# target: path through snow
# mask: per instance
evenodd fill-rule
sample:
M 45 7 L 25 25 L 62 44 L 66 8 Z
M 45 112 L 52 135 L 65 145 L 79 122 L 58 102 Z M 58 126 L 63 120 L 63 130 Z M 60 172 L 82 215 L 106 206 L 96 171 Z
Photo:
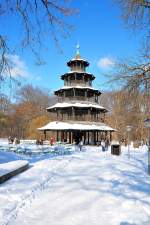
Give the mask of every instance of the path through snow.
M 100 152 L 98 148 L 91 148 L 89 147 L 86 152 L 81 152 L 74 155 L 60 157 L 53 159 L 45 160 L 35 163 L 31 169 L 18 176 L 0 187 L 0 205 L 1 211 L 0 224 L 17 225 L 84 225 L 146 225 L 150 225 L 150 178 L 147 174 L 146 167 L 146 155 L 144 151 L 136 152 L 131 154 L 131 158 L 129 161 L 126 154 L 119 156 L 113 156 L 108 152 Z

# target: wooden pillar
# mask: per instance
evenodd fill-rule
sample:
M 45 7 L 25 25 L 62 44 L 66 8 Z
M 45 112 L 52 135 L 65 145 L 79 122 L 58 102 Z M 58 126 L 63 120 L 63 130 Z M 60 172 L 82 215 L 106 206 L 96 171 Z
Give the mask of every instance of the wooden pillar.
M 57 143 L 59 140 L 59 131 L 57 129 L 56 133 L 57 131 L 56 137 Z
M 85 145 L 86 137 L 86 132 L 85 130 L 83 134 L 85 135 L 83 135 L 84 139 L 83 141 Z
M 94 121 L 96 121 L 96 113 L 94 111 Z
M 72 108 L 72 114 L 74 120 L 75 118 L 75 110 L 73 106 Z
M 65 129 L 64 134 L 64 139 L 67 140 L 67 131 Z
M 96 143 L 95 131 L 93 131 L 93 137 L 94 135 L 93 141 L 94 139 L 94 146 Z
M 112 132 L 110 130 L 110 143 L 112 140 Z
M 87 91 L 89 90 L 86 90 L 85 93 L 85 97 L 87 100 Z
M 108 132 L 106 130 L 106 139 L 108 139 Z
M 46 141 L 46 130 L 44 130 L 44 138 Z
M 66 131 L 67 135 L 67 142 L 69 142 L 69 133 L 70 132 Z
M 82 84 L 84 81 L 84 76 L 82 76 Z
M 89 130 L 88 132 L 88 145 L 89 143 Z
M 71 143 L 73 143 L 73 131 L 71 131 Z
M 64 140 L 64 131 L 62 129 L 61 134 L 61 142 L 65 141 Z
M 61 143 L 63 138 L 62 135 L 63 137 L 62 131 L 63 133 L 62 129 L 60 132 L 61 136 L 60 134 L 61 138 L 60 136 L 61 141 Z
M 71 145 L 71 131 L 69 129 L 69 142 Z
M 106 141 L 107 134 L 106 130 L 105 133 L 105 139 Z
M 75 98 L 75 89 L 73 87 L 73 95 Z
M 75 83 L 77 86 L 77 74 L 75 72 Z
M 64 93 L 66 93 L 64 89 L 63 94 L 63 98 L 67 97 L 65 96 L 66 94 Z
M 88 109 L 88 120 L 90 120 L 90 109 Z

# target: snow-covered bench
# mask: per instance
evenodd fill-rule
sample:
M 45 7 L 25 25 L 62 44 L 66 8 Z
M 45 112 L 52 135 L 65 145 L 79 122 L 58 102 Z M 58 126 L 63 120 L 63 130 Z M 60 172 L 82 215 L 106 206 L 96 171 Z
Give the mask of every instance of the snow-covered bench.
M 22 139 L 21 141 L 20 139 L 20 144 L 36 144 L 36 140 L 26 140 Z
M 17 161 L 7 162 L 9 163 L 4 163 L 0 164 L 0 183 L 2 183 L 12 177 L 26 170 L 27 168 L 28 170 L 29 165 L 28 161 L 22 160 L 15 160 Z

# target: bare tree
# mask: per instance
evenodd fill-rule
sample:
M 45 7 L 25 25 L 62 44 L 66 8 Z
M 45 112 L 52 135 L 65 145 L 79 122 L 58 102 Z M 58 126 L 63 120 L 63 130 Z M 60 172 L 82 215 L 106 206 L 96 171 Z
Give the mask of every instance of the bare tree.
M 135 30 L 136 29 L 150 29 L 150 1 L 148 0 L 115 0 L 115 2 L 119 3 L 122 9 L 122 17 L 129 26 L 130 27 Z
M 137 90 L 133 92 L 129 92 L 125 90 L 121 90 L 121 91 L 108 92 L 107 94 L 107 98 L 111 100 L 104 103 L 106 103 L 106 107 L 109 108 L 111 101 L 112 109 L 106 116 L 106 119 L 108 123 L 118 131 L 118 132 L 114 133 L 114 138 L 116 138 L 120 140 L 125 139 L 127 138 L 126 127 L 126 126 L 130 124 L 133 128 L 131 132 L 131 139 L 134 141 L 138 140 L 139 141 L 143 139 L 143 138 L 146 139 L 146 132 L 144 128 L 143 119 L 144 121 L 145 116 L 148 116 L 147 110 L 147 106 L 145 109 L 145 105 L 143 101 L 143 93 L 141 93 Z
M 129 25 L 131 29 L 136 30 L 139 32 L 143 33 L 144 39 L 146 40 L 143 44 L 139 56 L 135 57 L 131 60 L 119 60 L 121 61 L 116 63 L 116 73 L 114 73 L 112 77 L 111 75 L 110 81 L 121 81 L 124 88 L 128 88 L 128 90 L 133 91 L 138 88 L 139 90 L 144 91 L 147 93 L 150 91 L 150 1 L 148 0 L 115 0 L 122 8 L 122 16 L 126 23 L 127 24 Z
M 134 89 L 138 89 L 137 88 L 142 91 L 149 92 L 150 88 L 150 62 L 149 60 L 145 61 L 147 60 L 138 61 L 138 62 L 135 60 L 124 60 L 124 62 L 120 62 L 116 63 L 116 72 L 108 75 L 110 79 L 109 81 L 110 83 L 113 81 L 117 82 L 121 82 L 122 86 L 130 91 L 134 91 Z
M 12 17 L 16 17 L 19 23 L 21 23 L 21 27 L 22 35 L 20 35 L 19 44 L 17 47 L 22 49 L 29 48 L 36 57 L 37 64 L 42 64 L 43 62 L 40 54 L 41 48 L 44 44 L 44 38 L 48 36 L 52 38 L 57 46 L 59 46 L 59 37 L 60 33 L 65 39 L 68 36 L 72 27 L 70 24 L 66 23 L 65 18 L 74 14 L 77 12 L 76 10 L 71 8 L 69 4 L 70 0 L 60 0 L 62 1 L 56 0 L 2 0 L 0 3 L 0 20 L 4 20 Z M 0 81 L 5 80 L 5 73 L 9 74 L 10 79 L 14 79 L 11 77 L 10 68 L 11 66 L 7 56 L 15 50 L 16 50 L 16 46 L 10 47 L 9 41 L 9 37 L 2 32 L 1 30 L 0 35 Z M 49 46 L 45 46 L 46 48 Z
M 56 98 L 52 95 L 49 94 L 49 91 L 41 89 L 37 87 L 33 87 L 32 85 L 27 85 L 20 87 L 20 88 L 17 92 L 17 96 L 19 96 L 15 102 L 16 103 L 12 103 L 6 96 L 2 95 L 0 97 L 0 137 L 6 137 L 10 135 L 16 135 L 19 137 L 23 137 L 23 138 L 28 136 L 30 132 L 30 130 L 32 130 L 33 136 L 38 135 L 36 131 L 37 128 L 44 125 L 44 123 L 50 121 L 53 116 L 53 115 L 47 113 L 46 108 L 56 102 Z

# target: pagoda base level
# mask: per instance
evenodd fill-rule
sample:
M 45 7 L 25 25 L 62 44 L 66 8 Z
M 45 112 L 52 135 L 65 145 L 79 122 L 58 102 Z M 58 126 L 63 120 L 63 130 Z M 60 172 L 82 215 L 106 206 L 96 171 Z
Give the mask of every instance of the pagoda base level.
M 52 137 L 56 142 L 60 142 L 64 143 L 64 142 L 72 144 L 77 144 L 82 140 L 85 146 L 86 145 L 99 145 L 102 140 L 108 140 L 110 143 L 112 138 L 112 132 L 114 131 L 90 131 L 82 131 L 76 130 L 78 131 L 72 130 L 58 130 L 52 131 L 44 130 L 44 139 L 46 140 L 50 140 Z
M 110 127 L 103 123 L 93 122 L 87 121 L 85 122 L 81 121 L 77 123 L 74 121 L 63 122 L 59 121 L 54 121 L 49 123 L 43 127 L 37 129 L 44 132 L 44 137 L 45 139 L 49 139 L 53 137 L 57 142 L 59 141 L 63 142 L 74 143 L 78 144 L 78 142 L 82 140 L 84 144 L 90 144 L 94 145 L 99 144 L 102 140 L 106 140 L 111 141 L 111 135 L 113 131 L 116 131 L 114 129 Z

